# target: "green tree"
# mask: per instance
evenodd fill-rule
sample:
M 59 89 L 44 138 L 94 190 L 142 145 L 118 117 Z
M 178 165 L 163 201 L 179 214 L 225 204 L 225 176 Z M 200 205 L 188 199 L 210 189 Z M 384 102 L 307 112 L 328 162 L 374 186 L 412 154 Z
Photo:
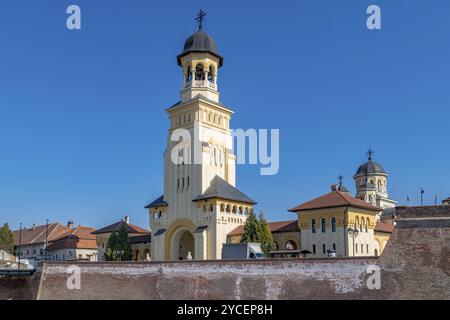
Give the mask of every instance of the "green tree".
M 6 222 L 0 230 L 0 250 L 4 250 L 10 254 L 14 254 L 14 245 L 13 234 L 9 227 L 9 226 Z
M 267 256 L 273 247 L 273 237 L 267 222 L 262 212 L 260 214 L 258 219 L 253 212 L 250 212 L 244 227 L 244 232 L 241 238 L 241 243 L 246 243 L 253 242 L 261 244 L 261 248 L 264 254 Z
M 131 261 L 133 256 L 132 251 L 131 245 L 129 240 L 128 233 L 126 226 L 124 225 L 119 230 L 112 233 L 108 240 L 104 256 L 106 261 Z
M 241 237 L 241 243 L 243 243 L 258 242 L 259 238 L 258 237 L 258 222 L 256 217 L 253 212 L 254 211 L 250 211 L 248 218 L 244 227 L 244 232 L 242 236 Z
M 258 218 L 258 241 L 261 245 L 261 248 L 266 257 L 273 248 L 273 239 L 272 234 L 266 219 L 264 217 L 263 212 L 261 212 Z

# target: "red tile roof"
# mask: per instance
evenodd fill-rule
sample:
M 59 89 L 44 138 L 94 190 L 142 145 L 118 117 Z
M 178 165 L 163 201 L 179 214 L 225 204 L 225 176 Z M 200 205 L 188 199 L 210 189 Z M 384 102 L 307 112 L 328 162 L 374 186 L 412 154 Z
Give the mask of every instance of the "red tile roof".
M 15 245 L 19 245 L 19 240 L 22 245 L 28 245 L 44 243 L 46 242 L 47 225 L 41 225 L 30 228 L 22 229 L 22 231 L 18 230 L 13 231 L 13 237 Z M 49 243 L 60 237 L 71 230 L 70 228 L 65 226 L 58 223 L 53 223 L 48 225 L 48 241 Z
M 395 227 L 393 224 L 390 224 L 381 222 L 377 222 L 376 224 L 375 231 L 388 233 L 392 233 Z
M 92 233 L 96 229 L 89 227 L 79 226 L 74 229 L 69 231 L 64 234 L 59 238 L 53 241 L 48 247 L 49 250 L 62 249 L 97 249 L 96 237 Z
M 381 211 L 382 209 L 378 207 L 372 205 L 362 200 L 353 197 L 345 193 L 338 191 L 333 191 L 322 196 L 297 206 L 288 211 L 295 212 L 309 210 L 338 207 L 348 206 L 365 209 L 373 211 Z
M 268 225 L 272 233 L 283 232 L 297 232 L 299 231 L 298 224 L 297 220 L 292 220 L 288 221 L 283 221 L 269 222 Z M 228 232 L 228 236 L 238 236 L 243 234 L 244 230 L 244 226 L 242 225 L 243 226 L 239 226 L 233 230 L 229 233 Z

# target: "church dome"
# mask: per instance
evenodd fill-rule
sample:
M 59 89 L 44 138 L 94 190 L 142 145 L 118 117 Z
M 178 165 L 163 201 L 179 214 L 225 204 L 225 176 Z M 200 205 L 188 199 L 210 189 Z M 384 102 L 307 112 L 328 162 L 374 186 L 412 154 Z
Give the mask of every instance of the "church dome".
M 369 161 L 361 165 L 358 169 L 355 175 L 355 176 L 359 175 L 376 174 L 386 174 L 386 172 L 383 167 L 379 164 L 371 160 L 369 160 Z
M 204 52 L 209 53 L 219 58 L 219 67 L 221 67 L 223 63 L 223 59 L 218 53 L 216 43 L 212 37 L 202 30 L 198 30 L 198 31 L 191 35 L 185 42 L 183 51 L 177 58 L 179 66 L 181 63 L 181 58 L 186 55 L 193 52 Z

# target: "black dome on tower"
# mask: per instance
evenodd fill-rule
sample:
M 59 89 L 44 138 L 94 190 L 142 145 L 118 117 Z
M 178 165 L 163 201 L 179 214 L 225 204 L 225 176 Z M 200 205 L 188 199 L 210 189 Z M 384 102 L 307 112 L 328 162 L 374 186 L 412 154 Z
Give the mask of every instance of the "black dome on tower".
M 373 153 L 374 153 L 370 148 L 367 154 L 368 154 L 368 161 L 360 166 L 357 171 L 355 175 L 356 176 L 360 175 L 375 174 L 387 174 L 387 173 L 381 165 L 373 161 L 372 162 Z
M 358 169 L 356 175 L 363 174 L 376 174 L 380 173 L 382 174 L 386 174 L 386 172 L 383 167 L 379 164 L 370 160 L 369 161 L 361 165 Z
M 178 64 L 181 66 L 181 58 L 187 54 L 196 52 L 203 53 L 209 53 L 215 56 L 219 59 L 219 67 L 223 66 L 223 58 L 218 53 L 217 47 L 215 42 L 212 37 L 202 30 L 202 22 L 205 15 L 206 17 L 206 13 L 200 11 L 199 15 L 204 15 L 200 18 L 195 19 L 199 22 L 199 30 L 193 34 L 189 37 L 187 39 L 184 44 L 183 52 L 177 57 Z

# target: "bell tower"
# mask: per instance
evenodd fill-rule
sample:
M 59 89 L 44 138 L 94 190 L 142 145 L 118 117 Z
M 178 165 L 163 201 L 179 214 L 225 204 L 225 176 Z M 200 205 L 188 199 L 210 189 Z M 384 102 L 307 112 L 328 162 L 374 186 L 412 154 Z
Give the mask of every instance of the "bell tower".
M 373 161 L 374 150 L 370 149 L 367 151 L 368 161 L 360 166 L 354 176 L 355 184 L 357 193 L 355 197 L 384 209 L 387 208 L 395 207 L 397 202 L 389 198 L 387 190 L 388 174 L 382 166 L 378 163 Z
M 183 84 L 180 101 L 166 109 L 170 121 L 167 139 L 167 148 L 164 154 L 164 185 L 163 194 L 146 207 L 149 211 L 149 220 L 152 232 L 152 261 L 189 259 L 191 257 L 196 260 L 221 259 L 222 245 L 227 242 L 227 235 L 236 228 L 245 224 L 248 215 L 256 202 L 236 188 L 235 170 L 236 160 L 232 145 L 233 139 L 230 127 L 230 121 L 234 111 L 220 103 L 217 82 L 218 69 L 222 67 L 223 59 L 218 53 L 216 45 L 212 37 L 203 31 L 203 20 L 206 14 L 201 10 L 197 16 L 198 30 L 185 41 L 182 53 L 177 56 L 177 61 L 182 70 Z
M 219 102 L 219 95 L 217 81 L 218 70 L 223 64 L 223 58 L 217 52 L 217 48 L 215 42 L 208 34 L 203 31 L 203 21 L 206 13 L 200 9 L 196 19 L 198 23 L 198 30 L 186 40 L 183 52 L 177 58 L 178 65 L 182 68 L 183 83 L 183 87 L 181 91 L 181 102 L 189 101 L 199 95 L 201 95 L 210 100 L 217 103 Z

